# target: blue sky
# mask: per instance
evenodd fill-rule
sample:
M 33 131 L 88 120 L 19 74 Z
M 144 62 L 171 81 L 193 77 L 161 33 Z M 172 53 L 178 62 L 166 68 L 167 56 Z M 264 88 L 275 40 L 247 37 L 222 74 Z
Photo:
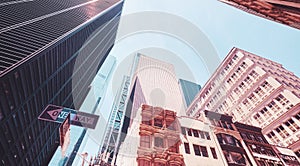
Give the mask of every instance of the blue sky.
M 217 50 L 218 56 L 222 59 L 227 55 L 230 50 L 234 46 L 275 61 L 281 63 L 284 67 L 293 72 L 298 76 L 300 76 L 300 68 L 299 64 L 300 58 L 299 54 L 300 52 L 300 30 L 296 29 L 252 15 L 216 0 L 191 0 L 187 1 L 177 0 L 126 0 L 122 15 L 126 15 L 146 11 L 159 11 L 176 15 L 185 19 L 196 25 L 209 39 Z M 133 40 L 131 45 L 126 44 L 126 49 L 123 49 L 123 55 L 114 55 L 121 60 L 126 55 L 126 51 L 136 46 L 134 43 L 141 43 L 141 39 Z M 156 42 L 169 41 L 169 39 L 162 37 Z M 145 22 L 153 22 L 154 25 L 156 17 L 152 20 L 145 20 Z M 118 52 L 116 47 L 112 52 L 113 53 Z M 144 23 L 138 23 L 134 26 L 138 26 Z

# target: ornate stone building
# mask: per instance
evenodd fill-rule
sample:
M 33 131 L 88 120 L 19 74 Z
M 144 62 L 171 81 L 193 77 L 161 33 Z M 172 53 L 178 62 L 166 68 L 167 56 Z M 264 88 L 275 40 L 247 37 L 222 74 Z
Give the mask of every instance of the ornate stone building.
M 284 24 L 295 28 L 300 29 L 300 1 L 296 0 L 220 0 L 220 1 L 233 6 L 244 11 L 264 18 Z

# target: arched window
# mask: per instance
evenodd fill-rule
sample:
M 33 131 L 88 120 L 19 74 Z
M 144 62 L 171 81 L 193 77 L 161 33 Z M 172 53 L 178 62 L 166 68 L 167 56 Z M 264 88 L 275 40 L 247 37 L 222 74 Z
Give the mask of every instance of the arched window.
M 220 144 L 230 145 L 233 146 L 237 147 L 241 147 L 241 145 L 239 141 L 234 137 L 230 135 L 221 133 L 219 133 L 218 135 L 217 133 L 217 137 Z

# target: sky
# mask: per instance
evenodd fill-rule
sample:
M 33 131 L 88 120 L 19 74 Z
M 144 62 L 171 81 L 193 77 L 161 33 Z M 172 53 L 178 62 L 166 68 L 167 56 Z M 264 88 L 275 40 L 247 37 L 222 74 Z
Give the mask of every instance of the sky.
M 107 119 L 111 108 L 112 102 L 124 74 L 128 74 L 134 55 L 138 52 L 174 64 L 178 77 L 192 81 L 202 85 L 207 81 L 214 70 L 234 46 L 239 48 L 282 64 L 285 68 L 300 76 L 300 30 L 296 29 L 252 15 L 216 0 L 126 0 L 123 9 L 121 21 L 119 28 L 115 45 L 109 56 L 115 56 L 117 60 L 117 65 L 113 73 L 101 110 L 102 116 Z M 87 146 L 87 150 L 92 146 Z
M 262 18 L 252 15 L 216 0 L 191 0 L 187 1 L 175 0 L 150 0 L 126 0 L 123 10 L 123 19 L 133 14 L 140 15 L 145 11 L 154 13 L 159 12 L 175 15 L 184 19 L 195 25 L 201 31 L 205 34 L 212 44 L 221 60 L 228 54 L 232 47 L 237 47 L 280 63 L 287 69 L 293 72 L 300 77 L 300 68 L 299 64 L 300 58 L 299 54 L 300 50 L 300 30 Z M 175 39 L 158 33 L 145 33 L 134 34 L 130 36 L 125 40 L 120 40 L 120 34 L 117 39 L 116 46 L 112 51 L 111 54 L 117 57 L 118 64 L 134 50 L 143 49 L 155 46 L 167 50 L 171 51 L 179 57 L 183 59 L 188 58 L 189 50 L 182 54 L 179 48 L 175 50 L 173 45 L 168 43 L 173 43 Z M 134 26 L 137 30 L 142 29 L 143 25 L 148 24 L 156 24 L 160 19 L 153 14 L 153 19 L 146 19 L 142 22 L 135 22 Z M 186 33 L 189 33 L 189 29 L 181 24 L 175 25 L 169 29 L 180 29 Z M 202 84 L 206 81 L 209 75 L 204 78 L 198 79 L 195 73 L 196 81 Z M 185 61 L 190 67 L 192 71 L 199 63 L 194 66 L 189 65 L 193 62 Z M 120 25 L 120 30 L 129 26 Z M 171 20 L 165 24 L 171 24 L 173 20 Z M 210 56 L 208 55 L 197 55 L 200 56 Z M 182 30 L 182 27 L 187 28 Z M 154 43 L 160 43 L 155 45 Z

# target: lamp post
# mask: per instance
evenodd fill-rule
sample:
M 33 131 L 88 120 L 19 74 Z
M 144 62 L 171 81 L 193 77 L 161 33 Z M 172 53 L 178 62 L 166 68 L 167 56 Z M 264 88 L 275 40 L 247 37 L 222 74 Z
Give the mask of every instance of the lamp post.
M 89 163 L 90 162 L 86 160 L 86 158 L 88 155 L 88 153 L 87 152 L 80 154 L 80 155 L 83 160 L 82 161 L 82 166 L 84 166 L 84 163 L 85 161 Z M 78 153 L 77 152 L 77 154 L 78 154 Z

